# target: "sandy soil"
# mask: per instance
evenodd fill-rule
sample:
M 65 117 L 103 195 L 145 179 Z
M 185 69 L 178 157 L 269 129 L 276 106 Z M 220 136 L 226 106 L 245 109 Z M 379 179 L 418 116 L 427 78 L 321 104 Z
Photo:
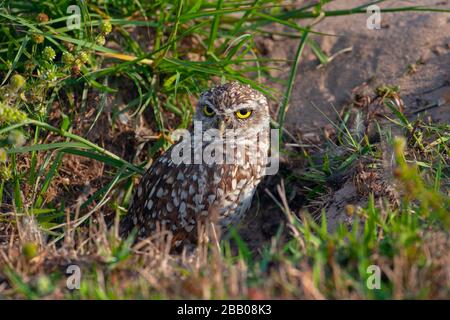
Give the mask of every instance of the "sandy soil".
M 367 14 L 327 18 L 315 26 L 314 31 L 337 35 L 335 37 L 313 35 L 312 37 L 329 56 L 337 55 L 327 65 L 319 67 L 319 61 L 308 47 L 303 54 L 286 118 L 286 128 L 300 140 L 312 133 L 321 135 L 330 123 L 316 108 L 320 108 L 331 119 L 336 120 L 336 114 L 332 106 L 339 110 L 352 101 L 354 89 L 364 87 L 367 92 L 372 92 L 380 85 L 400 86 L 400 95 L 405 104 L 405 113 L 409 118 L 431 116 L 434 121 L 446 123 L 450 123 L 450 13 L 436 13 L 407 12 L 403 13 L 381 13 L 381 30 L 369 30 L 366 25 Z M 334 229 L 339 221 L 351 223 L 343 211 L 346 204 L 364 205 L 367 199 L 357 193 L 357 186 L 350 179 L 342 181 L 342 187 L 334 191 L 325 201 L 330 229 Z M 277 229 L 283 215 L 275 206 L 262 210 L 255 210 L 256 214 L 250 216 L 247 231 L 242 232 L 251 245 L 271 234 Z M 269 58 L 293 60 L 299 40 L 273 36 L 257 39 L 257 44 Z M 450 1 L 423 0 L 425 1 L 392 1 L 380 4 L 381 8 L 419 5 L 431 5 L 450 10 Z M 325 6 L 326 10 L 334 10 L 355 7 L 361 5 L 361 1 L 335 1 Z M 278 70 L 271 70 L 271 77 L 285 79 L 289 73 L 290 66 L 277 64 Z M 378 186 L 389 184 L 391 178 L 375 173 L 374 183 Z M 278 26 L 277 31 L 288 31 Z M 262 187 L 259 194 L 265 193 Z
M 372 89 L 382 84 L 399 86 L 406 106 L 406 112 L 411 115 L 430 104 L 440 105 L 427 111 L 438 121 L 449 121 L 450 101 L 450 14 L 444 13 L 381 13 L 381 30 L 369 30 L 366 26 L 366 20 L 369 15 L 361 14 L 342 17 L 328 17 L 314 27 L 315 31 L 337 35 L 333 37 L 313 35 L 312 37 L 330 57 L 344 49 L 352 50 L 338 55 L 327 65 L 318 69 L 319 62 L 310 49 L 306 48 L 299 67 L 294 89 L 286 119 L 286 126 L 293 132 L 299 131 L 303 133 L 323 126 L 328 122 L 316 109 L 313 105 L 317 106 L 334 120 L 335 116 L 330 108 L 331 104 L 338 108 L 351 100 L 353 89 L 366 81 Z M 262 45 L 267 47 L 268 56 L 272 58 L 292 60 L 295 55 L 298 39 L 289 40 L 273 37 L 258 40 Z M 381 8 L 417 5 L 432 5 L 449 9 L 450 1 L 423 0 L 425 1 L 391 1 L 381 4 Z M 335 1 L 325 6 L 329 11 L 353 7 L 361 4 L 361 1 Z M 273 71 L 273 76 L 283 77 L 288 74 L 289 66 L 285 66 L 281 71 Z

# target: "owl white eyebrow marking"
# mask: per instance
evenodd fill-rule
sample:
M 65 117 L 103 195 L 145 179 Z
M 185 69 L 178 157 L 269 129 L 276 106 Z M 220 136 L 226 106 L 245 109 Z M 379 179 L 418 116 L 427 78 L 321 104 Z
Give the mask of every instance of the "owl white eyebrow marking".
M 199 104 L 200 106 L 202 105 L 206 105 L 212 109 L 213 109 L 216 114 L 218 111 L 215 107 L 208 99 L 204 98 L 199 100 Z
M 233 105 L 224 112 L 227 113 L 233 113 L 241 109 L 248 109 L 253 111 L 254 110 L 258 107 L 257 106 L 256 102 L 252 101 L 249 101 L 249 102 Z

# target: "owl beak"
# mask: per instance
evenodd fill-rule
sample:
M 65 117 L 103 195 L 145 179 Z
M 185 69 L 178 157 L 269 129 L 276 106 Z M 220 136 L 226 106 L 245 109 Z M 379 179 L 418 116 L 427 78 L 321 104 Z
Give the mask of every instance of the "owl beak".
M 224 120 L 222 119 L 219 120 L 218 128 L 220 135 L 223 136 L 225 132 L 226 126 L 226 124 Z
M 231 124 L 231 119 L 229 115 L 223 115 L 220 119 L 219 117 L 218 129 L 221 136 L 223 137 L 225 134 L 226 129 L 229 128 L 230 122 Z

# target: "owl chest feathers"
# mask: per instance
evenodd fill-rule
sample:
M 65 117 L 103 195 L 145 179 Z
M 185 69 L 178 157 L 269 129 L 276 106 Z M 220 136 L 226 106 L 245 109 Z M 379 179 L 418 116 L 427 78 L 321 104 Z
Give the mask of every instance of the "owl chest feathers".
M 243 145 L 238 142 L 233 144 L 226 144 L 225 150 L 224 163 L 203 164 L 199 168 L 199 173 L 210 187 L 205 189 L 205 194 L 203 198 L 207 199 L 208 212 L 214 211 L 218 213 L 217 222 L 224 227 L 239 222 L 250 206 L 255 190 L 260 181 L 264 175 L 265 167 L 267 163 L 268 148 L 268 144 L 256 141 L 252 144 L 247 144 Z M 231 148 L 232 159 L 231 163 L 227 161 L 227 157 L 230 153 Z M 206 149 L 211 145 L 205 144 L 202 149 Z
M 214 218 L 220 226 L 224 227 L 239 222 L 249 207 L 256 188 L 264 174 L 265 166 L 267 162 L 268 144 L 258 144 L 258 149 L 242 148 L 238 145 L 234 146 L 236 155 L 235 162 L 188 164 L 183 163 L 175 164 L 170 157 L 170 150 L 157 160 L 147 172 L 140 183 L 132 203 L 130 213 L 131 224 L 138 227 L 139 235 L 144 237 L 157 228 L 169 230 L 175 233 L 195 234 L 197 223 L 209 219 L 213 213 L 218 216 Z M 207 148 L 209 144 L 204 144 L 202 149 Z

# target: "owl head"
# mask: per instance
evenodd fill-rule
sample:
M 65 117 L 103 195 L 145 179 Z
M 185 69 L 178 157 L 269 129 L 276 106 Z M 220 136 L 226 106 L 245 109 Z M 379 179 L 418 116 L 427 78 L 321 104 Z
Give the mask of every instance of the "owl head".
M 249 86 L 236 82 L 232 82 L 214 87 L 202 93 L 199 100 L 194 120 L 201 121 L 203 130 L 216 129 L 223 133 L 226 131 L 234 130 L 235 134 L 242 136 L 246 136 L 258 133 L 269 128 L 270 120 L 269 108 L 266 97 Z

